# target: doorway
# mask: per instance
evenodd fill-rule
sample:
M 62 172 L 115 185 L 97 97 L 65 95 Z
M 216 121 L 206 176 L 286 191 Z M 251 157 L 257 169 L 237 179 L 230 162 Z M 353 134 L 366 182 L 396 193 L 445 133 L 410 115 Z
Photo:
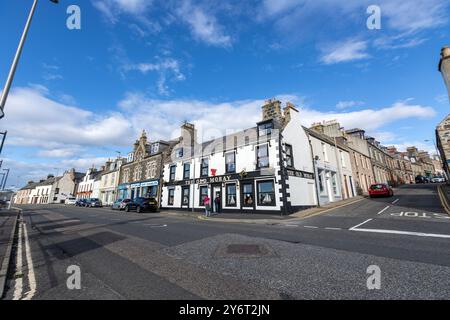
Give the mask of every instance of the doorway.
M 211 190 L 212 195 L 211 196 L 212 208 L 212 212 L 216 213 L 216 214 L 221 212 L 222 208 L 222 191 L 221 184 L 217 184 L 219 185 L 212 185 Z M 220 200 L 217 206 L 216 202 L 216 198 L 219 197 Z

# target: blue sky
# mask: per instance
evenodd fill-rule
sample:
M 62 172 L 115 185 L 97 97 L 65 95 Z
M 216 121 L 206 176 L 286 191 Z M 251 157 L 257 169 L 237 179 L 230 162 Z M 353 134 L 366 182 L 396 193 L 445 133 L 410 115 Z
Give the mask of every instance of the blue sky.
M 315 121 L 338 119 L 345 128 L 361 127 L 386 145 L 396 145 L 401 149 L 413 144 L 430 151 L 434 150 L 433 143 L 423 141 L 433 139 L 435 126 L 448 112 L 449 103 L 445 88 L 437 67 L 441 46 L 450 44 L 449 29 L 450 2 L 446 0 L 379 0 L 375 2 L 381 9 L 381 30 L 369 30 L 366 26 L 367 8 L 373 1 L 358 0 L 336 1 L 331 0 L 189 1 L 104 0 L 60 1 L 59 5 L 41 0 L 34 18 L 5 111 L 6 115 L 0 122 L 1 129 L 10 131 L 3 154 L 5 165 L 12 170 L 8 185 L 23 185 L 26 181 L 74 167 L 81 170 L 93 164 L 98 165 L 109 157 L 127 153 L 142 129 L 146 129 L 151 139 L 175 137 L 183 120 L 188 120 L 201 127 L 206 138 L 253 125 L 260 117 L 260 107 L 265 99 L 275 97 L 295 103 L 301 110 L 305 126 Z M 0 81 L 5 81 L 32 0 L 2 1 L 0 5 L 2 45 L 0 53 Z M 66 28 L 67 6 L 77 4 L 81 10 L 81 30 L 70 30 Z

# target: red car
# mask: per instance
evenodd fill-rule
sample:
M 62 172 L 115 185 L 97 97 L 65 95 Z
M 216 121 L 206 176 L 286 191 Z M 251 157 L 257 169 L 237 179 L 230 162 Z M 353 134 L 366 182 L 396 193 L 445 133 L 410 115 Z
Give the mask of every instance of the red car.
M 390 197 L 394 195 L 393 189 L 387 184 L 383 183 L 380 183 L 376 184 L 372 184 L 369 189 L 369 195 L 371 198 L 377 196 L 383 196 Z

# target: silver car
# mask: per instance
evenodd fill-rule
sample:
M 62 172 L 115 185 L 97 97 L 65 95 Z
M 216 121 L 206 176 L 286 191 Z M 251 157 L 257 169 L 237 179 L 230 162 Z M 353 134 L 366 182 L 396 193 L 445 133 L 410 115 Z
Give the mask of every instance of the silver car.
M 127 204 L 131 202 L 131 199 L 117 199 L 112 205 L 111 209 L 114 210 L 124 210 Z

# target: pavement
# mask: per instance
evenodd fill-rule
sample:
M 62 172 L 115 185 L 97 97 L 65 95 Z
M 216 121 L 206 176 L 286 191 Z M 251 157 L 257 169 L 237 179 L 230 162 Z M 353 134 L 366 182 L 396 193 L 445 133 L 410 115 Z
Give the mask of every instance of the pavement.
M 3 293 L 10 262 L 11 253 L 12 249 L 12 244 L 16 222 L 17 217 L 18 213 L 16 210 L 10 210 L 2 209 L 0 212 L 0 299 L 3 295 Z
M 441 205 L 437 185 L 409 185 L 396 190 L 394 198 L 364 199 L 346 205 L 328 209 L 307 217 L 280 219 L 275 224 L 229 222 L 213 219 L 203 220 L 190 216 L 172 215 L 165 212 L 140 214 L 113 211 L 102 208 L 81 208 L 59 205 L 23 206 L 23 220 L 19 227 L 22 246 L 15 245 L 14 272 L 9 275 L 5 299 L 114 299 L 182 300 L 187 299 L 261 299 L 450 299 L 450 218 Z M 379 269 L 380 289 L 370 289 L 367 285 L 374 267 Z M 71 272 L 79 267 L 80 290 L 67 285 L 78 273 Z M 17 278 L 18 269 L 23 276 Z
M 441 202 L 443 207 L 446 212 L 446 213 L 450 215 L 450 185 L 446 184 L 441 184 L 440 186 L 439 184 L 438 190 Z
M 164 213 L 170 215 L 184 216 L 203 220 L 236 223 L 265 224 L 271 225 L 280 223 L 282 221 L 287 222 L 291 222 L 295 221 L 320 214 L 364 200 L 366 198 L 362 196 L 357 196 L 352 198 L 336 202 L 329 203 L 320 207 L 315 207 L 299 211 L 290 215 L 256 214 L 255 213 L 249 214 L 237 214 L 225 213 L 213 214 L 207 218 L 204 214 L 198 212 L 167 210 L 161 211 Z

